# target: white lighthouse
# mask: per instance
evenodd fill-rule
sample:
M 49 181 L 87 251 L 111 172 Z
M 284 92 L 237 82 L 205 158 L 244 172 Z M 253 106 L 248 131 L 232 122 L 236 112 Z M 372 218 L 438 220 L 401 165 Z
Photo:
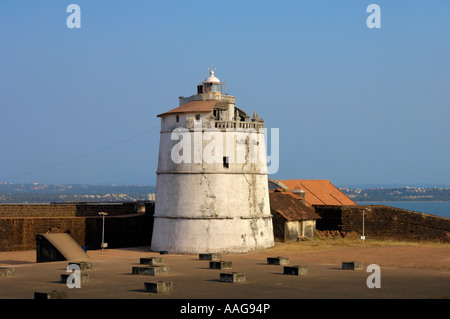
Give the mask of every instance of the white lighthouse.
M 266 155 L 263 121 L 255 112 L 252 119 L 246 112 L 235 106 L 235 97 L 224 93 L 224 84 L 215 75 L 211 66 L 210 76 L 197 86 L 197 94 L 187 97 L 179 97 L 179 107 L 159 115 L 161 119 L 161 126 L 154 221 L 151 249 L 155 251 L 167 251 L 177 253 L 235 253 L 267 248 L 274 245 L 273 229 L 269 203 Z

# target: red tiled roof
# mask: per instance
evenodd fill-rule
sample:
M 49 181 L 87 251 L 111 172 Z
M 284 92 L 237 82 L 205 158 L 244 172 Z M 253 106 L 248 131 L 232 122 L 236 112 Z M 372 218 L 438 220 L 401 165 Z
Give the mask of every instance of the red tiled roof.
M 303 204 L 300 197 L 290 191 L 282 190 L 269 191 L 270 207 L 284 217 L 288 221 L 304 220 L 317 219 L 321 217 L 316 214 L 314 209 Z
M 213 109 L 217 101 L 213 100 L 202 100 L 200 101 L 192 101 L 182 105 L 176 108 L 161 114 L 157 115 L 157 117 L 159 117 L 169 115 L 187 113 L 207 113 L 212 112 Z
M 348 197 L 337 188 L 328 180 L 280 180 L 280 182 L 287 186 L 290 189 L 302 189 L 305 193 L 305 202 L 309 205 L 336 205 L 340 206 L 353 205 L 358 205 Z

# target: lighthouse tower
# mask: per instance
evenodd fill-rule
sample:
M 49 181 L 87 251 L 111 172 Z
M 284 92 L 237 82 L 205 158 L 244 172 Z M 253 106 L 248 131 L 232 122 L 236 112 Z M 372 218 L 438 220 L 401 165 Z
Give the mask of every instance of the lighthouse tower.
M 274 243 L 272 219 L 269 203 L 266 155 L 264 132 L 264 121 L 254 112 L 252 119 L 246 112 L 235 106 L 235 97 L 224 93 L 224 84 L 214 74 L 212 66 L 209 76 L 197 86 L 197 94 L 187 97 L 179 97 L 179 106 L 160 115 L 161 126 L 153 233 L 151 247 L 152 251 L 167 251 L 177 253 L 236 253 L 271 247 Z

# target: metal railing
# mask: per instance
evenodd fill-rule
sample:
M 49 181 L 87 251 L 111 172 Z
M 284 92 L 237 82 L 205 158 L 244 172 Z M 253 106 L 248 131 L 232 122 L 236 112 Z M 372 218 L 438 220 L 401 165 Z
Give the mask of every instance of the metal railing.
M 256 129 L 260 129 L 264 128 L 264 124 L 260 122 L 256 122 L 236 121 L 217 121 L 216 119 L 215 123 L 215 127 L 221 129 L 228 129 L 226 128 L 234 129 L 238 129 L 236 128 L 243 129 L 252 129 L 250 128 Z

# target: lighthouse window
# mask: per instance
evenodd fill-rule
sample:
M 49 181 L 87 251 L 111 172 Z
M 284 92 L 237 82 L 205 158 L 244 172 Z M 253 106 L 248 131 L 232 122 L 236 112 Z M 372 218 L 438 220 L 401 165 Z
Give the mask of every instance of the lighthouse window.
M 212 87 L 212 91 L 215 92 L 221 92 L 220 87 L 220 85 L 218 84 L 213 84 Z
M 228 168 L 229 168 L 229 161 L 228 157 L 223 157 L 223 167 Z

